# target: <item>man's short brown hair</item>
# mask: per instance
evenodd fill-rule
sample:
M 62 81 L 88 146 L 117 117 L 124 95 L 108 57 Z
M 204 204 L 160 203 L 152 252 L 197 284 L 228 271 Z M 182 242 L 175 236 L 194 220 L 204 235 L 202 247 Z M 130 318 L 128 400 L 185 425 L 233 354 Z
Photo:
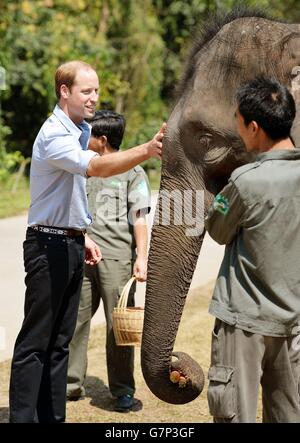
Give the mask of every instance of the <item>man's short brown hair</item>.
M 57 98 L 60 99 L 60 88 L 64 83 L 69 89 L 73 86 L 77 72 L 81 69 L 90 70 L 95 70 L 92 66 L 85 62 L 78 60 L 72 60 L 74 61 L 67 62 L 60 65 L 57 69 L 55 75 L 55 89 Z

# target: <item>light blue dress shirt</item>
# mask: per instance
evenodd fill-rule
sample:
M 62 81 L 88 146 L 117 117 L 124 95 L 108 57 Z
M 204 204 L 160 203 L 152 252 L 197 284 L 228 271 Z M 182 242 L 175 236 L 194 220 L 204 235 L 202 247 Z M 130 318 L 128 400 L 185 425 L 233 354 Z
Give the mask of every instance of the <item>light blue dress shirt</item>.
M 86 193 L 86 172 L 90 161 L 97 153 L 87 150 L 91 129 L 90 125 L 84 121 L 77 127 L 57 104 L 52 114 L 44 123 L 39 132 L 34 143 L 32 157 L 30 175 L 30 184 L 31 202 L 28 219 L 28 226 L 40 225 L 79 229 L 85 229 L 91 222 L 91 218 L 88 212 L 88 205 Z

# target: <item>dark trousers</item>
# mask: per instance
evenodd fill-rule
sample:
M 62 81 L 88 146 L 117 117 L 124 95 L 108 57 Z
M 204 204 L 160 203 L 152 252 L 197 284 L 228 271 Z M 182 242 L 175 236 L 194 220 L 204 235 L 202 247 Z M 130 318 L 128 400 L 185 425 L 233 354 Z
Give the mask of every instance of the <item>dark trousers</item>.
M 24 313 L 24 320 L 15 344 L 11 370 L 10 391 L 10 422 L 65 422 L 66 387 L 69 347 L 76 323 L 80 293 L 83 276 L 84 252 L 84 237 L 80 236 L 72 238 L 64 236 L 41 233 L 28 228 L 24 245 L 24 261 L 26 276 L 25 280 L 26 286 Z

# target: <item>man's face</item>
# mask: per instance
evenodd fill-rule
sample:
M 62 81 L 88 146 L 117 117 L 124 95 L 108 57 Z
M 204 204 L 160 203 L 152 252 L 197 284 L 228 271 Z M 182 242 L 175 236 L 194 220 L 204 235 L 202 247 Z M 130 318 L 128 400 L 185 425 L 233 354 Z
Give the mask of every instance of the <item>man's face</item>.
M 107 137 L 103 135 L 104 136 L 98 137 L 94 137 L 92 132 L 92 134 L 89 141 L 88 149 L 98 153 L 98 154 L 103 155 L 105 155 L 116 152 L 118 151 L 114 149 L 108 144 Z
M 104 152 L 105 144 L 102 138 L 97 138 L 92 135 L 91 136 L 89 142 L 88 149 L 98 153 L 98 154 L 102 155 Z
M 84 119 L 93 117 L 95 113 L 96 106 L 99 96 L 99 82 L 98 77 L 95 71 L 91 69 L 80 69 L 77 74 L 73 85 L 69 91 L 69 94 L 67 100 L 68 109 L 70 118 L 76 123 L 80 123 Z

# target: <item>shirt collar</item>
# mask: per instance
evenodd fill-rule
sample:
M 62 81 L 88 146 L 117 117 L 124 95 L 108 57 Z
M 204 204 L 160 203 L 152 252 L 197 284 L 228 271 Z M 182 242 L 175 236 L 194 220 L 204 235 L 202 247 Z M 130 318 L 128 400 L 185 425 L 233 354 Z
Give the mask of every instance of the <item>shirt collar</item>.
M 85 139 L 90 137 L 91 130 L 91 126 L 87 122 L 83 120 L 79 125 L 76 125 L 65 113 L 58 104 L 54 107 L 53 113 L 59 120 L 67 130 L 69 132 L 73 134 L 79 140 L 83 133 L 87 134 L 86 135 Z M 87 150 L 87 147 L 83 148 Z
M 88 145 L 91 133 L 91 125 L 84 121 L 82 121 L 78 126 L 81 130 L 81 134 L 79 138 L 79 141 L 84 151 L 88 149 Z
M 300 151 L 299 147 L 294 149 L 289 149 L 273 150 L 259 154 L 256 159 L 257 161 L 261 162 L 269 160 L 296 160 L 300 159 Z

